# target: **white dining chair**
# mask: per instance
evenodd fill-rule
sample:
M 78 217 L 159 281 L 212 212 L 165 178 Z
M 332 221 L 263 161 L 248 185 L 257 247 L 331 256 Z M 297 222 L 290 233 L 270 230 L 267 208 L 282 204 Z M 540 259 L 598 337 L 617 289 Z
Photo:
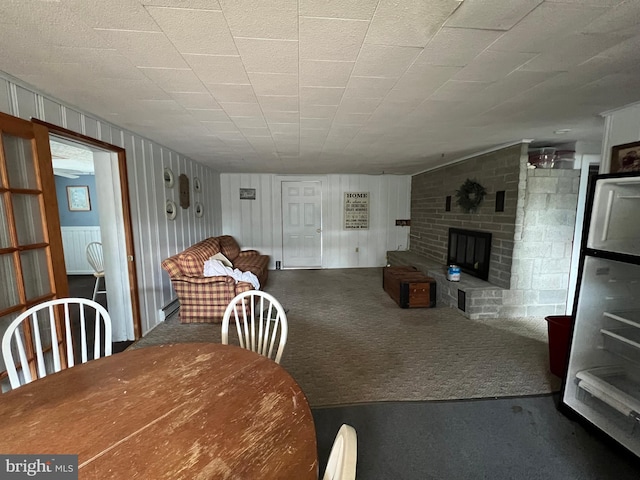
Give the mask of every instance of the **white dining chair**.
M 288 326 L 285 310 L 275 297 L 265 292 L 256 290 L 251 290 L 237 295 L 229 304 L 224 313 L 222 323 L 222 344 L 229 344 L 229 325 L 231 320 L 235 321 L 237 335 L 240 347 L 248 349 L 272 359 L 279 364 L 287 340 Z
M 99 293 L 106 294 L 106 284 L 101 291 L 99 289 L 100 279 L 104 279 L 105 275 L 104 270 L 104 263 L 102 246 L 102 242 L 90 242 L 86 248 L 86 255 L 88 263 L 90 264 L 94 271 L 93 275 L 96 279 L 92 299 L 94 302 Z
M 355 429 L 351 425 L 344 424 L 340 427 L 333 444 L 322 480 L 355 480 L 356 476 L 357 450 L 357 434 Z
M 91 300 L 82 298 L 63 298 L 49 301 L 33 306 L 13 320 L 5 332 L 2 341 L 2 354 L 12 389 L 59 371 L 64 367 L 60 360 L 66 356 L 66 368 L 104 356 L 110 356 L 112 352 L 112 326 L 109 314 L 103 306 Z M 90 352 L 87 340 L 93 329 L 93 347 Z M 34 357 L 28 358 L 29 349 L 28 345 L 33 345 Z M 66 351 L 61 351 L 60 344 L 65 344 Z M 64 340 L 59 338 L 59 330 L 64 336 Z M 74 354 L 78 348 L 79 358 Z

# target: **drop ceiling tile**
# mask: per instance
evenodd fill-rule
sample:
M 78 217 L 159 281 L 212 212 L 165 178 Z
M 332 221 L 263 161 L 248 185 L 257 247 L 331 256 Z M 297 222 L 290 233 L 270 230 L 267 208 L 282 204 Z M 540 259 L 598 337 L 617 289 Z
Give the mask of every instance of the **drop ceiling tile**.
M 261 107 L 264 112 L 275 111 L 283 111 L 285 112 L 298 111 L 298 96 L 259 96 L 258 101 Z
M 355 61 L 359 52 L 369 25 L 367 21 L 309 17 L 300 17 L 300 59 L 308 60 Z
M 473 28 L 489 30 L 509 30 L 539 5 L 544 2 L 541 0 L 465 0 L 444 24 L 445 27 L 452 27 Z
M 293 74 L 256 73 L 250 73 L 249 77 L 254 88 L 256 95 L 298 95 L 298 77 Z
M 297 138 L 299 134 L 300 127 L 298 123 L 269 123 L 269 128 L 273 135 L 276 141 L 283 141 L 284 137 L 287 136 L 291 137 L 290 139 L 294 137 Z M 276 135 L 280 139 L 278 140 L 276 139 Z
M 373 113 L 380 104 L 383 98 L 381 98 L 348 97 L 350 98 L 343 98 L 338 110 L 338 115 L 344 113 L 369 114 Z
M 352 75 L 359 76 L 387 77 L 394 78 L 400 77 L 412 63 L 421 51 L 421 49 L 413 47 L 390 46 L 378 45 L 370 45 L 364 44 L 353 71 Z
M 146 31 L 160 31 L 159 26 L 140 2 L 133 2 L 130 0 L 111 0 L 108 2 L 97 2 L 88 8 L 85 0 L 65 0 L 64 4 L 71 12 L 82 12 L 83 22 L 92 27 L 129 30 Z M 41 5 L 49 2 L 39 2 Z
M 207 122 L 222 121 L 231 122 L 227 114 L 224 110 L 219 109 L 207 108 L 192 108 L 187 110 L 193 117 L 199 121 L 203 122 Z
M 517 70 L 502 79 L 489 85 L 482 92 L 482 97 L 489 99 L 496 103 L 504 101 L 513 97 L 550 79 L 558 73 L 537 72 L 531 71 Z
M 107 45 L 118 50 L 121 54 L 129 59 L 134 66 L 151 67 L 188 68 L 187 64 L 169 40 L 163 33 L 153 32 L 140 32 L 109 30 L 95 30 L 105 41 Z
M 298 40 L 298 6 L 296 0 L 280 0 L 276 2 L 266 2 L 262 0 L 220 0 L 225 17 L 233 36 L 240 37 L 286 39 Z
M 243 130 L 248 129 L 263 130 L 267 130 L 267 125 L 264 117 L 260 116 L 232 116 L 231 119 L 239 129 Z
M 269 129 L 263 119 L 262 121 L 265 127 L 256 127 L 240 125 L 237 120 L 240 117 L 234 117 L 233 119 L 236 124 L 240 130 L 247 139 L 251 137 L 264 137 L 271 138 L 271 134 Z
M 147 5 L 181 8 L 202 9 L 217 10 L 221 10 L 218 0 L 144 0 L 142 4 Z
M 169 92 L 170 96 L 186 109 L 195 109 L 199 108 L 204 109 L 216 109 L 223 110 L 220 106 L 208 92 Z
M 269 125 L 273 123 L 285 123 L 298 124 L 300 116 L 298 112 L 265 112 L 264 115 Z
M 337 110 L 338 106 L 336 105 L 332 106 L 318 105 L 308 105 L 304 104 L 300 106 L 300 116 L 307 118 L 333 118 Z
M 351 72 L 356 62 L 319 61 L 311 60 L 300 60 L 300 86 L 307 86 L 345 87 L 350 77 Z
M 336 87 L 300 87 L 300 104 L 323 105 L 338 105 L 341 99 L 345 89 Z
M 537 55 L 530 53 L 506 52 L 502 51 L 486 50 L 475 58 L 475 59 L 453 76 L 454 80 L 464 81 L 485 82 L 496 81 L 506 76 L 510 73 L 518 69 Z
M 450 66 L 464 66 L 499 38 L 504 33 L 500 31 L 460 28 L 448 28 L 444 27 L 435 35 L 417 58 L 415 63 L 419 65 L 427 64 L 431 65 Z
M 206 87 L 219 104 L 230 102 L 236 103 L 254 103 L 256 99 L 252 86 L 248 84 L 244 85 L 228 84 L 211 84 L 207 83 Z
M 328 131 L 329 127 L 330 127 L 333 120 L 333 116 L 328 118 L 327 117 L 321 118 L 300 117 L 300 125 L 301 131 L 304 129 L 311 129 L 315 130 L 319 129 Z
M 371 115 L 364 113 L 357 113 L 343 112 L 339 110 L 336 114 L 334 118 L 334 125 L 341 125 L 362 126 L 367 122 Z
M 540 53 L 546 49 L 561 45 L 562 39 L 570 33 L 567 24 L 571 24 L 571 30 L 579 31 L 607 11 L 607 8 L 566 4 L 559 4 L 544 2 L 509 31 L 502 36 L 491 46 L 492 50 Z
M 357 97 L 372 98 L 378 98 L 385 97 L 397 82 L 397 78 L 377 77 L 355 76 L 351 76 L 344 95 L 345 98 Z
M 614 8 L 610 9 L 581 30 L 584 33 L 604 33 L 619 32 L 630 28 L 637 31 L 637 25 L 640 24 L 640 11 L 637 7 L 636 2 L 631 1 L 627 1 L 621 3 Z M 618 0 L 610 0 L 618 4 Z
M 482 90 L 486 88 L 489 84 L 488 82 L 480 82 L 460 81 L 450 80 L 437 90 L 430 98 L 434 100 L 461 102 L 468 98 L 472 98 L 476 95 L 481 94 Z
M 148 6 L 147 10 L 176 48 L 181 53 L 220 55 L 232 55 L 237 54 L 234 42 L 225 19 L 223 12 L 214 10 L 173 8 Z
M 181 91 L 207 93 L 207 90 L 200 80 L 191 69 L 177 69 L 155 68 L 150 68 L 140 67 L 141 72 L 159 87 L 168 92 Z
M 242 38 L 236 38 L 235 42 L 247 72 L 252 73 L 277 73 L 298 74 L 298 42 L 287 40 L 273 40 Z
M 565 71 L 588 60 L 593 57 L 602 54 L 612 47 L 621 43 L 626 38 L 615 35 L 596 35 L 574 34 L 565 37 L 561 45 L 554 49 L 541 53 L 521 67 L 521 70 L 532 71 L 550 72 L 557 71 Z
M 229 116 L 253 116 L 258 117 L 262 115 L 262 111 L 259 105 L 257 101 L 244 103 L 242 102 L 231 102 L 221 103 L 222 107 Z
M 299 14 L 302 16 L 308 16 L 338 18 L 355 19 L 368 20 L 372 18 L 379 0 L 330 0 L 319 2 L 315 0 L 299 0 Z
M 404 0 L 400 3 L 396 0 L 380 0 L 365 41 L 369 44 L 376 44 L 424 47 L 432 36 L 439 30 L 442 24 L 461 3 L 456 0 L 447 0 L 439 2 L 426 2 L 422 0 Z
M 183 57 L 187 62 L 197 76 L 205 83 L 219 83 L 242 84 L 248 84 L 249 80 L 246 73 L 241 59 L 239 55 L 214 55 L 184 54 Z

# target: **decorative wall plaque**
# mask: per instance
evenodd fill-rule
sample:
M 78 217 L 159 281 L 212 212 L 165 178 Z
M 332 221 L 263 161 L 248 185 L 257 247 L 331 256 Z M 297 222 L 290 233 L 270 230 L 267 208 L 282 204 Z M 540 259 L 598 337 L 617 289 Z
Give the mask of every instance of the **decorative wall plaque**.
M 355 229 L 369 229 L 369 192 L 345 192 L 344 197 L 344 230 Z
M 190 204 L 190 200 L 189 179 L 184 173 L 179 176 L 179 190 L 180 206 L 184 209 L 189 208 Z

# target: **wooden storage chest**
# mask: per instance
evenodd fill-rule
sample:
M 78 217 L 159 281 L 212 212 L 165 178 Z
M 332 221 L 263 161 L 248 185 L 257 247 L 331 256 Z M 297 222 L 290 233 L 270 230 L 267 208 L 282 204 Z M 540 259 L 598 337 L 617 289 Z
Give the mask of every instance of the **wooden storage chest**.
M 414 267 L 410 266 L 400 266 L 398 267 L 383 267 L 383 288 L 390 296 L 401 308 L 436 307 L 436 280 L 425 275 Z

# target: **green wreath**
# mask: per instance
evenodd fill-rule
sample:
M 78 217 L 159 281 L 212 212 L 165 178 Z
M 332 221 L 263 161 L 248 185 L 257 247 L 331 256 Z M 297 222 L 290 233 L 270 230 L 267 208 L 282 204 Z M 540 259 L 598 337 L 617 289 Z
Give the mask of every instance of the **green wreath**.
M 457 203 L 465 212 L 469 213 L 476 210 L 480 204 L 481 204 L 486 193 L 486 189 L 476 181 L 468 179 L 461 185 L 460 189 L 456 191 Z

